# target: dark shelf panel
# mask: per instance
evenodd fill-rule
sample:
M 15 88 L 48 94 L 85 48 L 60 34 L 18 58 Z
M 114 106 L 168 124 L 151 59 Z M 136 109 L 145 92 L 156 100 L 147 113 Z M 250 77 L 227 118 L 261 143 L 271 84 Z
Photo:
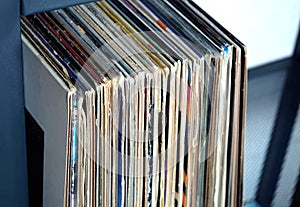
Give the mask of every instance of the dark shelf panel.
M 21 7 L 22 15 L 27 15 L 36 13 L 41 12 L 48 11 L 56 9 L 63 8 L 75 5 L 92 2 L 94 0 L 50 0 L 52 1 L 46 0 L 22 0 L 22 5 Z
M 0 79 L 1 98 L 0 105 L 0 161 L 1 165 L 0 170 L 0 206 L 22 207 L 22 206 L 26 207 L 28 202 L 27 193 L 27 182 L 25 138 L 24 104 L 22 58 L 20 32 L 20 8 L 19 1 L 2 0 L 0 8 L 0 68 L 1 72 Z

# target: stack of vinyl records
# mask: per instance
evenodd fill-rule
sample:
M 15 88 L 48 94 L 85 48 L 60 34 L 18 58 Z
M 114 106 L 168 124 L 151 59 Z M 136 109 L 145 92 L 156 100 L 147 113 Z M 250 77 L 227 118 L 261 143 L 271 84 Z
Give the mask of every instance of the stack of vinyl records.
M 68 105 L 68 125 L 65 137 L 58 138 L 66 142 L 63 199 L 63 206 L 186 206 L 242 206 L 243 152 L 243 143 L 245 123 L 246 73 L 246 53 L 244 45 L 239 41 L 192 1 L 166 0 L 159 1 L 147 0 L 124 0 L 118 1 L 106 0 L 23 17 L 21 21 L 22 25 L 23 40 L 39 58 L 69 91 L 65 101 Z M 44 177 L 44 189 L 57 184 L 47 182 L 49 174 Z M 56 153 L 48 151 L 44 161 L 46 167 L 48 160 Z M 25 66 L 28 59 L 24 58 Z

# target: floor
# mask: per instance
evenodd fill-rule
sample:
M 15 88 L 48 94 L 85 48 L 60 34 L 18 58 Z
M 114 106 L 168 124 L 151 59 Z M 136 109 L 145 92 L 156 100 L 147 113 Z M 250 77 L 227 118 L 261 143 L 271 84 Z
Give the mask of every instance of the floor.
M 244 202 L 245 206 L 256 206 L 253 201 L 254 201 L 264 161 L 274 124 L 281 95 L 282 90 L 286 75 L 286 70 L 277 70 L 270 73 L 264 74 L 254 77 L 250 76 L 248 84 L 247 118 L 246 127 L 245 152 L 244 181 Z M 300 166 L 300 117 L 300 113 L 298 113 L 297 120 L 294 126 L 294 128 L 283 167 L 281 171 L 280 179 L 277 184 L 277 188 L 272 202 L 272 206 L 277 207 L 285 207 L 289 206 L 294 192 L 294 188 L 299 174 Z

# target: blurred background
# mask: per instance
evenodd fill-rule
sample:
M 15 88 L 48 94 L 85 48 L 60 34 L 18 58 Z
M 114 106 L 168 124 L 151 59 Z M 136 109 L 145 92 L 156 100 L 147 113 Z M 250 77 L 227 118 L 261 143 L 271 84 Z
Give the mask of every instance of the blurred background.
M 244 179 L 244 206 L 273 206 L 278 207 L 299 206 L 299 186 L 298 182 L 300 169 L 300 112 L 299 108 L 300 82 L 299 64 L 300 50 L 299 44 L 300 12 L 300 4 L 299 0 L 282 1 L 278 0 L 254 0 L 250 1 L 232 0 L 225 1 L 217 0 L 195 0 L 199 5 L 246 45 L 248 49 L 248 62 L 249 72 L 246 133 L 245 144 Z

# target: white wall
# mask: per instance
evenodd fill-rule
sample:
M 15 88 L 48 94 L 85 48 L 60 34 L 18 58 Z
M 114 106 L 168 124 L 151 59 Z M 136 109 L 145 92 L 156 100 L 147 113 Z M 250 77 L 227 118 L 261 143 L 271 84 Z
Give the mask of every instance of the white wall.
M 291 56 L 293 52 L 296 38 L 297 38 L 300 18 L 300 0 L 233 0 L 193 0 L 202 8 L 212 16 L 239 39 L 248 47 L 248 64 L 249 68 L 257 66 L 276 60 Z

